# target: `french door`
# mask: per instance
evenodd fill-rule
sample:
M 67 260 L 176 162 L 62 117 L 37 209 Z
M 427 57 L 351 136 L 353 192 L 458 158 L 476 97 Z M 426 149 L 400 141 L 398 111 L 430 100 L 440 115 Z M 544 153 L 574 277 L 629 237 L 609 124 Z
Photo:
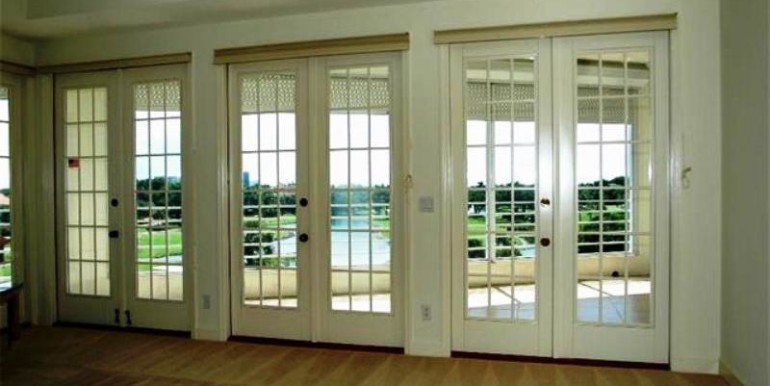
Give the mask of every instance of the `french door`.
M 400 144 L 401 101 L 400 56 L 396 54 L 378 54 L 292 60 L 236 65 L 229 67 L 230 118 L 232 334 L 288 339 L 388 346 L 403 346 L 402 271 L 402 208 Z
M 455 45 L 450 49 L 453 169 L 464 173 L 455 175 L 453 223 L 453 349 L 459 351 L 664 363 L 668 361 L 668 72 L 666 32 Z
M 182 105 L 187 101 L 186 68 L 182 65 L 56 76 L 56 125 L 58 285 L 58 321 L 180 330 L 190 330 L 190 322 L 190 260 L 185 254 L 185 225 L 182 220 L 182 209 L 188 198 L 182 183 L 182 148 L 189 146 L 182 130 L 189 125 Z

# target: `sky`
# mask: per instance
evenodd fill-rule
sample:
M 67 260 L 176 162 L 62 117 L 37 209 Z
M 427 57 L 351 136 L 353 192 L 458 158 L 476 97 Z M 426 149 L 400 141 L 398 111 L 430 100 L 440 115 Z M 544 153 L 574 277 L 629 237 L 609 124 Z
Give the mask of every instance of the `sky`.
M 350 114 L 350 135 L 348 139 L 348 119 L 346 114 L 332 113 L 330 117 L 329 155 L 330 169 L 330 180 L 333 186 L 347 185 L 348 173 L 348 149 L 350 149 L 350 163 L 356 167 L 350 168 L 351 183 L 355 185 L 369 185 L 369 170 L 370 162 L 372 171 L 371 180 L 372 185 L 388 185 L 390 180 L 389 134 L 389 117 L 385 115 L 371 115 L 371 139 L 366 114 Z M 259 180 L 263 184 L 274 186 L 278 184 L 292 184 L 296 182 L 296 124 L 294 114 L 284 113 L 274 114 L 266 113 L 258 115 L 242 115 L 242 171 L 248 173 L 251 184 Z M 371 160 L 367 149 L 370 145 L 371 140 Z M 256 154 L 259 149 L 265 153 Z
M 516 122 L 511 138 L 511 122 L 500 121 L 493 124 L 495 147 L 494 164 L 496 185 L 504 185 L 515 181 L 528 185 L 535 184 L 537 175 L 535 122 Z M 601 162 L 600 161 L 599 129 L 599 124 L 579 124 L 577 132 L 577 149 L 576 178 L 578 183 L 597 181 L 601 177 L 607 179 L 626 175 L 626 146 L 622 144 L 604 144 Z M 487 122 L 479 120 L 469 120 L 467 124 L 467 186 L 476 186 L 480 182 L 486 181 L 487 165 L 486 161 L 487 153 L 486 143 L 487 137 Z M 625 133 L 623 124 L 605 124 L 601 141 L 625 141 Z M 511 139 L 513 143 L 513 152 L 511 152 Z
M 390 178 L 389 139 L 389 117 L 385 115 L 371 115 L 371 139 L 367 128 L 367 114 L 350 114 L 350 138 L 348 138 L 347 114 L 330 114 L 330 179 L 333 186 L 347 185 L 348 173 L 348 147 L 353 149 L 350 153 L 350 164 L 357 166 L 350 169 L 350 180 L 355 185 L 369 185 L 369 162 L 372 166 L 372 185 L 387 184 Z M 294 113 L 247 115 L 242 116 L 242 144 L 244 172 L 248 172 L 252 184 L 259 179 L 266 185 L 291 184 L 296 183 L 296 142 Z M 136 121 L 136 178 L 141 179 L 166 175 L 181 177 L 181 157 L 177 155 L 165 157 L 159 154 L 181 152 L 181 132 L 179 119 L 151 120 L 148 134 L 148 121 Z M 515 181 L 525 184 L 534 184 L 536 176 L 535 122 L 516 122 L 511 139 L 511 122 L 494 122 L 494 140 L 498 147 L 495 156 L 496 184 L 506 184 Z M 578 183 L 596 181 L 601 177 L 608 179 L 626 174 L 626 147 L 622 144 L 603 145 L 603 161 L 600 168 L 600 146 L 589 142 L 599 141 L 599 124 L 579 124 L 577 132 L 578 143 L 576 176 Z M 483 145 L 486 140 L 486 121 L 472 121 L 467 124 L 468 162 L 467 176 L 469 185 L 485 180 L 486 166 L 486 148 L 473 145 Z M 10 175 L 7 157 L 9 146 L 8 119 L 8 103 L 4 99 L 0 103 L 0 189 L 8 188 Z M 621 141 L 625 139 L 624 124 L 606 124 L 603 135 L 603 141 Z M 257 150 L 280 151 L 276 153 L 251 154 Z M 380 149 L 371 151 L 371 161 L 367 149 L 371 140 L 371 146 Z M 510 145 L 512 138 L 514 146 L 512 168 Z M 165 121 L 167 134 L 162 130 Z

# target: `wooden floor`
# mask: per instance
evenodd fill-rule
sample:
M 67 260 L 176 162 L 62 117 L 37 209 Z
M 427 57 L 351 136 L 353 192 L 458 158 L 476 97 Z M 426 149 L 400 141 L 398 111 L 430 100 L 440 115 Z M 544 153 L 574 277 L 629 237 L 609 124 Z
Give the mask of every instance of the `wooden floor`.
M 0 353 L 0 385 L 206 385 L 215 384 L 286 385 L 605 385 L 691 385 L 696 386 L 727 385 L 719 376 L 684 374 L 653 370 L 606 368 L 465 359 L 416 357 L 393 354 L 292 347 L 230 342 L 226 343 L 196 341 L 184 338 L 137 333 L 94 330 L 64 327 L 25 329 L 21 340 L 9 350 L 5 348 Z

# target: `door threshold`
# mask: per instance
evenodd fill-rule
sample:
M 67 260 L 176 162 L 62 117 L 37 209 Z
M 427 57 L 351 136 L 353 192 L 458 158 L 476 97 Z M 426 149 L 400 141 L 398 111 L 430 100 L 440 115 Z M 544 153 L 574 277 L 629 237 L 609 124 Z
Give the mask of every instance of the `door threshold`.
M 404 354 L 404 348 L 399 347 L 376 346 L 322 342 L 317 342 L 298 340 L 275 338 L 269 338 L 245 336 L 233 335 L 227 341 L 234 342 L 251 343 L 258 344 L 308 348 L 323 349 L 350 351 L 400 354 Z
M 126 327 L 77 322 L 56 322 L 52 325 L 55 327 L 76 328 L 120 332 L 126 332 L 146 334 L 187 338 L 191 338 L 191 332 L 187 331 L 170 330 L 142 327 Z
M 571 365 L 597 367 L 604 367 L 642 369 L 661 370 L 670 371 L 670 364 L 666 363 L 659 363 L 637 362 L 590 359 L 572 358 L 560 358 L 518 355 L 500 354 L 458 351 L 451 351 L 451 357 L 456 358 L 479 359 L 488 360 L 520 362 L 548 364 Z

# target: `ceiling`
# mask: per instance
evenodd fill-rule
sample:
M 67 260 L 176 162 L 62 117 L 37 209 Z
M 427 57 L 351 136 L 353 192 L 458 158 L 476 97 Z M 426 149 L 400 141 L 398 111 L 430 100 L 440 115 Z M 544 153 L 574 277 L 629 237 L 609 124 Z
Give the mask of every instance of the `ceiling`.
M 1 0 L 0 5 L 0 31 L 18 37 L 36 39 L 47 39 L 80 34 L 134 29 L 138 28 L 178 26 L 286 15 L 309 13 L 342 9 L 380 6 L 404 3 L 424 2 L 433 0 Z

